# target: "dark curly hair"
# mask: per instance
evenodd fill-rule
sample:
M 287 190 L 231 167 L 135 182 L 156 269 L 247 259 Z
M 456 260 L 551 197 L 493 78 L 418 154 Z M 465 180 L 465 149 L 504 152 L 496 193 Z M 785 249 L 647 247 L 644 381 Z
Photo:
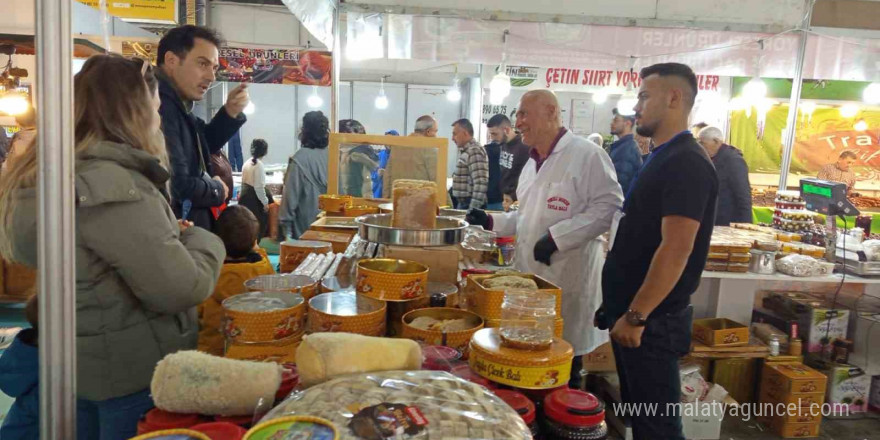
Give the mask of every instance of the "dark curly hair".
M 228 257 L 236 259 L 245 257 L 251 252 L 258 237 L 259 231 L 259 223 L 257 219 L 251 211 L 242 205 L 234 205 L 228 207 L 222 212 L 214 226 L 214 233 L 221 238 L 224 244 L 226 251 Z
M 339 121 L 339 133 L 365 134 L 365 129 L 363 125 L 358 121 L 353 119 L 345 119 Z
M 256 164 L 257 160 L 262 158 L 266 156 L 268 151 L 268 143 L 263 139 L 254 139 L 251 145 L 252 163 Z
M 324 149 L 328 147 L 329 139 L 329 121 L 325 115 L 320 111 L 312 111 L 304 114 L 301 132 L 299 137 L 303 148 Z

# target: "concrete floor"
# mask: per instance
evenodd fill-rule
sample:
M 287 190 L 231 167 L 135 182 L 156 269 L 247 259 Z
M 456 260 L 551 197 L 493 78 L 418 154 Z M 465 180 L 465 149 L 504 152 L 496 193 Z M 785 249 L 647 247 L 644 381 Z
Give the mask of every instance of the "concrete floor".
M 820 436 L 816 439 L 825 440 L 871 440 L 880 439 L 880 414 L 868 413 L 864 415 L 850 419 L 827 419 L 823 421 Z M 744 422 L 742 420 L 729 417 L 723 421 L 720 440 L 779 440 L 780 437 L 770 432 L 764 427 L 758 428 L 756 421 Z M 615 439 L 621 439 L 615 431 L 610 438 Z

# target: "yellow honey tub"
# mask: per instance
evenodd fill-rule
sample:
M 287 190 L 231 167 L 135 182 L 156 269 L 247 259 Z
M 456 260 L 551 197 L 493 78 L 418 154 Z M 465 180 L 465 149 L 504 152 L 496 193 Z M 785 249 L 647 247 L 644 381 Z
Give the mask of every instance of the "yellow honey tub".
M 462 359 L 468 359 L 469 346 L 472 336 L 484 326 L 484 320 L 474 313 L 459 309 L 449 308 L 423 308 L 406 313 L 403 317 L 403 326 L 402 337 L 415 340 L 430 345 L 440 345 L 453 348 L 462 353 Z M 440 320 L 465 319 L 471 327 L 466 330 L 445 332 L 434 330 L 427 330 L 415 327 L 410 324 L 418 317 L 429 317 Z
M 387 301 L 408 301 L 426 295 L 427 289 L 428 268 L 424 265 L 415 262 L 395 259 L 369 259 L 358 262 L 357 273 L 356 289 L 358 293 L 372 298 Z
M 225 314 L 222 325 L 223 332 L 228 340 L 255 342 L 268 342 L 283 339 L 303 332 L 305 323 L 306 307 L 303 297 L 299 294 L 287 292 L 250 292 L 226 298 L 222 304 Z
M 498 328 L 488 328 L 477 331 L 470 342 L 470 350 L 469 365 L 472 371 L 485 378 L 498 383 L 522 389 L 551 389 L 567 384 L 570 378 L 571 364 L 573 357 L 573 347 L 562 339 L 555 339 L 550 349 L 538 351 L 513 349 L 502 346 Z
M 287 292 L 300 294 L 306 302 L 307 302 L 318 293 L 319 285 L 318 281 L 308 276 L 303 275 L 274 274 L 276 275 L 265 275 L 256 277 L 249 280 L 244 283 L 246 289 L 251 292 L 261 291 L 262 292 Z
M 267 342 L 228 341 L 226 347 L 225 357 L 233 359 L 263 362 L 273 362 L 281 364 L 296 362 L 295 353 L 302 340 L 303 332 L 293 336 L 275 341 Z

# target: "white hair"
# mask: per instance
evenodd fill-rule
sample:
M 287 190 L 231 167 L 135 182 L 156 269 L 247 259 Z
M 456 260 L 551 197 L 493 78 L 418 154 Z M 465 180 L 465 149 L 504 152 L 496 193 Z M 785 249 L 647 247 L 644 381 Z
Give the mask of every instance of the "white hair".
M 415 132 L 422 133 L 426 132 L 435 126 L 435 119 L 432 117 L 426 115 L 418 118 L 415 124 Z
M 598 146 L 602 146 L 604 142 L 604 140 L 603 136 L 598 133 L 593 133 L 588 136 L 587 139 L 588 140 L 598 145 Z
M 708 126 L 702 129 L 701 129 L 698 135 L 700 139 L 713 140 L 717 140 L 724 143 L 724 136 L 722 131 L 718 128 L 714 126 Z

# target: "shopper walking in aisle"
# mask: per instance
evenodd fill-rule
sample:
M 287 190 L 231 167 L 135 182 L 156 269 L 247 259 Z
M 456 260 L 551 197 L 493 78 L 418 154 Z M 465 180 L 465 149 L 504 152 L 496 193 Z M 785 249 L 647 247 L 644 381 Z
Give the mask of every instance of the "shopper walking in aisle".
M 268 154 L 268 143 L 263 139 L 253 139 L 251 146 L 251 158 L 245 163 L 242 173 L 242 186 L 239 204 L 247 208 L 252 212 L 259 222 L 257 241 L 266 236 L 268 229 L 268 214 L 270 205 L 274 203 L 273 195 L 266 186 L 266 174 L 262 158 Z
M 513 200 L 516 200 L 515 195 L 522 170 L 529 159 L 529 147 L 522 142 L 522 137 L 514 132 L 511 122 L 508 117 L 502 114 L 498 114 L 491 117 L 487 122 L 487 126 L 490 140 L 501 145 L 500 161 L 501 175 L 500 183 L 502 194 L 514 195 Z
M 297 239 L 305 232 L 316 219 L 319 212 L 318 203 L 319 196 L 327 192 L 328 145 L 330 132 L 328 120 L 321 111 L 311 111 L 304 115 L 299 138 L 302 146 L 289 160 L 284 181 L 284 192 L 279 215 L 280 229 L 282 234 L 281 241 L 288 238 Z
M 456 209 L 482 209 L 486 207 L 489 181 L 489 164 L 486 151 L 474 138 L 474 131 L 473 126 L 468 119 L 461 119 L 453 123 L 453 140 L 459 151 L 459 155 L 456 169 L 453 174 L 453 184 L 451 191 Z
M 732 223 L 752 223 L 753 219 L 751 190 L 748 167 L 743 157 L 742 151 L 724 142 L 723 134 L 719 128 L 712 126 L 708 126 L 701 129 L 697 138 L 698 142 L 706 151 L 712 160 L 715 167 L 719 185 L 715 226 L 728 226 Z
M 518 188 L 519 210 L 504 214 L 491 216 L 480 210 L 472 210 L 467 216 L 467 221 L 495 231 L 499 236 L 516 236 L 516 269 L 541 276 L 559 286 L 563 290 L 562 315 L 565 321 L 563 338 L 573 345 L 575 356 L 572 367 L 571 385 L 578 388 L 582 356 L 608 340 L 608 334 L 593 327 L 591 318 L 601 303 L 600 281 L 603 253 L 600 236 L 609 230 L 614 215 L 620 208 L 623 198 L 610 157 L 597 145 L 573 134 L 561 125 L 560 108 L 556 97 L 550 90 L 529 91 L 522 98 L 516 114 L 516 126 L 521 132 L 525 143 L 531 147 L 530 158 L 521 175 Z
M 216 236 L 187 222 L 177 222 L 166 200 L 166 186 L 170 175 L 164 166 L 165 152 L 160 125 L 158 87 L 151 68 L 141 60 L 128 60 L 117 56 L 94 55 L 84 65 L 74 80 L 76 228 L 77 392 L 77 438 L 82 439 L 116 440 L 134 437 L 138 418 L 153 406 L 149 391 L 154 365 L 167 354 L 196 347 L 198 332 L 196 306 L 211 294 L 225 256 L 223 244 Z M 36 215 L 38 202 L 36 148 L 28 148 L 21 159 L 12 163 L 0 181 L 0 254 L 32 267 L 37 265 Z
M 622 115 L 616 108 L 612 110 L 614 116 L 611 123 L 611 134 L 619 138 L 610 145 L 610 156 L 614 164 L 618 179 L 620 185 L 624 194 L 628 194 L 631 184 L 642 165 L 642 160 L 639 148 L 633 136 L 633 131 L 636 118 L 632 115 Z
M 608 255 L 602 275 L 603 293 L 603 311 L 595 316 L 598 326 L 611 328 L 611 337 L 624 403 L 656 405 L 665 408 L 680 402 L 679 358 L 690 350 L 692 318 L 690 296 L 698 286 L 707 257 L 714 221 L 718 182 L 712 162 L 688 129 L 688 118 L 697 94 L 696 76 L 688 66 L 675 63 L 651 65 L 640 72 L 642 80 L 635 109 L 639 135 L 653 138 L 656 146 L 635 180 L 622 210 L 615 218 Z M 680 414 L 647 415 L 643 412 L 631 414 L 634 439 L 683 439 Z
M 433 116 L 427 115 L 423 115 L 416 120 L 414 131 L 410 136 L 425 137 L 437 137 L 438 125 L 437 120 Z
M 169 30 L 159 42 L 158 58 L 161 104 L 160 113 L 171 169 L 171 205 L 177 217 L 190 220 L 197 226 L 210 230 L 215 218 L 210 208 L 220 207 L 231 195 L 233 189 L 212 171 L 210 156 L 220 149 L 246 121 L 243 111 L 249 100 L 246 84 L 240 84 L 231 91 L 224 106 L 207 124 L 201 119 L 192 114 L 193 102 L 202 100 L 215 79 L 215 72 L 218 66 L 220 38 L 213 30 L 199 26 L 185 25 Z
M 355 146 L 345 153 L 341 162 L 342 193 L 356 197 L 369 196 L 372 192 L 372 186 L 371 173 L 379 168 L 379 156 L 372 146 L 365 144 Z M 364 126 L 359 121 L 351 119 L 339 120 L 339 133 L 366 134 Z

